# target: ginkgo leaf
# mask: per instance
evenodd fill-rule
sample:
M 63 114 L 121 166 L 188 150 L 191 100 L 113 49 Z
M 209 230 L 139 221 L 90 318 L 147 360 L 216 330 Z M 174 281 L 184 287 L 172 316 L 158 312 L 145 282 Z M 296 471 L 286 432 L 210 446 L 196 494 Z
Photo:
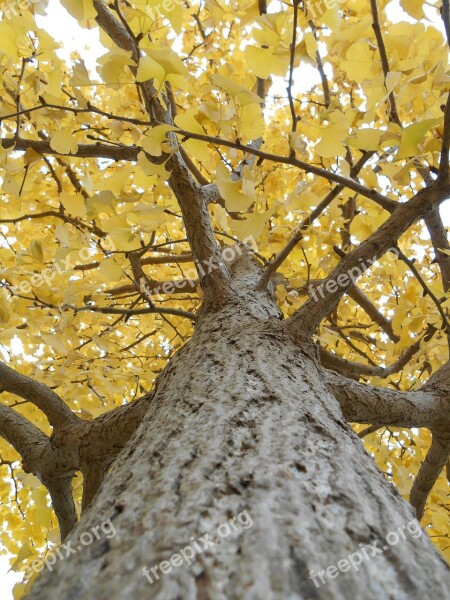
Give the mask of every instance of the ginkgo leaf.
M 373 54 L 367 42 L 358 41 L 353 44 L 346 53 L 346 60 L 342 61 L 341 65 L 351 79 L 357 82 L 361 82 L 373 78 L 374 70 Z
M 167 132 L 177 129 L 169 125 L 158 125 L 147 131 L 141 145 L 147 153 L 153 156 L 161 156 L 163 152 L 168 152 L 171 148 L 170 143 L 167 139 Z
M 237 100 L 243 106 L 254 103 L 261 104 L 262 100 L 255 94 L 244 87 L 228 79 L 217 73 L 210 76 L 210 79 L 213 84 Z
M 76 194 L 61 194 L 60 199 L 61 203 L 72 216 L 80 218 L 85 218 L 87 214 L 86 200 L 81 193 Z
M 407 157 L 418 155 L 418 147 L 429 129 L 435 126 L 441 122 L 442 118 L 436 119 L 427 119 L 410 125 L 405 128 L 402 134 L 400 145 L 397 156 L 397 160 Z
M 170 175 L 168 171 L 165 168 L 165 163 L 161 164 L 154 164 L 146 157 L 145 152 L 141 151 L 138 155 L 138 159 L 137 161 L 139 166 L 142 170 L 146 176 L 150 176 L 157 175 L 165 179 L 168 179 Z M 151 145 L 154 147 L 154 144 Z
M 422 3 L 415 0 L 400 0 L 400 5 L 409 15 L 415 19 L 420 20 L 424 18 L 423 5 Z
M 73 134 L 69 131 L 62 130 L 55 133 L 51 136 L 50 143 L 51 148 L 57 152 L 63 154 L 74 154 L 78 151 L 78 146 Z
M 261 236 L 267 223 L 274 213 L 275 207 L 261 213 L 256 213 L 239 221 L 232 221 L 231 228 L 237 237 L 242 241 L 250 237 L 256 240 Z
M 83 60 L 81 59 L 76 61 L 73 68 L 72 75 L 70 82 L 71 86 L 79 87 L 88 86 L 92 85 L 89 76 L 87 69 Z
M 179 56 L 170 48 L 158 49 L 151 47 L 153 48 L 146 48 L 146 54 L 159 64 L 164 70 L 167 75 L 179 75 L 183 77 L 189 77 L 189 71 Z
M 254 46 L 248 46 L 245 50 L 245 58 L 248 65 L 252 72 L 260 78 L 265 79 L 271 75 L 284 76 L 288 70 L 290 58 L 289 53 L 277 53 L 276 50 L 269 48 L 262 48 Z
M 94 7 L 93 0 L 61 0 L 61 3 L 72 16 L 79 21 L 83 21 L 89 19 L 93 19 L 97 16 L 97 12 Z
M 0 291 L 0 323 L 7 323 L 10 319 L 10 308 L 9 304 L 7 300 L 5 291 L 2 288 Z
M 193 133 L 204 134 L 204 131 L 196 118 L 197 111 L 194 109 L 189 109 L 183 113 L 178 114 L 175 118 L 176 125 L 185 130 Z M 207 161 L 209 157 L 209 150 L 205 143 L 198 140 L 190 139 L 183 142 L 183 146 L 188 153 L 200 161 Z
M 315 150 L 320 156 L 329 158 L 337 156 L 345 156 L 346 152 L 346 149 L 343 143 L 347 136 L 348 132 L 348 123 L 340 111 L 336 111 L 330 115 L 330 122 L 322 131 L 320 142 L 315 146 Z
M 43 255 L 44 257 L 42 246 L 42 242 L 39 240 L 32 240 L 29 247 L 31 255 L 39 262 L 43 262 Z
M 108 258 L 100 262 L 99 268 L 100 272 L 107 280 L 112 281 L 118 281 L 122 278 L 123 274 L 122 268 L 117 264 L 114 258 Z
M 147 206 L 144 204 L 140 204 L 135 207 L 133 211 L 127 213 L 127 220 L 131 223 L 139 226 L 143 231 L 155 231 L 165 220 L 165 210 L 163 207 L 153 206 Z
M 31 556 L 35 555 L 35 550 L 31 549 L 28 543 L 25 543 L 20 549 L 18 553 L 14 562 L 12 563 L 11 568 L 13 571 L 17 571 L 20 564 L 25 560 Z
M 384 132 L 370 128 L 365 128 L 359 130 L 356 136 L 348 138 L 347 144 L 351 146 L 362 150 L 373 151 L 377 150 L 379 146 L 381 138 Z
M 251 103 L 253 104 L 247 104 L 238 110 L 239 118 L 239 131 L 241 136 L 250 140 L 259 138 L 263 135 L 265 127 L 265 123 L 262 110 L 259 104 Z
M 216 183 L 222 198 L 224 199 L 226 208 L 231 212 L 241 212 L 247 210 L 255 200 L 254 196 L 243 193 L 239 188 L 241 188 L 241 182 L 233 181 L 231 179 L 225 168 L 221 166 L 218 170 L 217 175 Z
M 140 60 L 136 75 L 136 80 L 139 82 L 143 82 L 152 79 L 157 79 L 159 85 L 163 84 L 166 74 L 164 68 L 155 60 L 150 56 L 145 56 Z

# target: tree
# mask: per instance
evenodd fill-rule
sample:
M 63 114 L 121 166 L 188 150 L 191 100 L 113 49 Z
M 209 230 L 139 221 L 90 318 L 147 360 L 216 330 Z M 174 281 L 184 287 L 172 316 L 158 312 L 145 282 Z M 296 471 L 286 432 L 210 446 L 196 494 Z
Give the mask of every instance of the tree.
M 1 168 L 3 179 L 0 312 L 3 361 L 0 365 L 0 414 L 3 544 L 15 557 L 13 568 L 27 572 L 15 591 L 15 598 L 145 598 L 393 598 L 446 597 L 450 575 L 440 551 L 449 558 L 448 485 L 450 438 L 450 320 L 450 247 L 439 207 L 449 196 L 450 104 L 446 69 L 450 3 L 400 1 L 404 13 L 396 24 L 385 0 L 325 2 L 186 1 L 60 0 L 83 27 L 98 28 L 105 51 L 96 74 L 86 68 L 82 51 L 67 64 L 58 56 L 56 43 L 35 21 L 47 1 L 3 5 L 2 35 Z M 231 535 L 217 543 L 199 544 L 220 527 Z M 173 559 L 190 544 L 196 559 Z M 115 536 L 100 535 L 106 522 Z

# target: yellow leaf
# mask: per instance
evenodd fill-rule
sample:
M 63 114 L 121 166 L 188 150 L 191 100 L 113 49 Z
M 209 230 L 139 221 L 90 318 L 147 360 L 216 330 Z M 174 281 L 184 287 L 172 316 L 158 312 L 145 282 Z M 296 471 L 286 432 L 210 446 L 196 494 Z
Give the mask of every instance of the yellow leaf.
M 412 156 L 416 156 L 419 152 L 419 146 L 429 129 L 433 127 L 442 121 L 442 117 L 437 119 L 429 119 L 412 124 L 405 128 L 402 134 L 399 150 L 397 156 L 397 160 Z
M 223 165 L 220 165 L 217 171 L 217 176 L 216 183 L 222 198 L 224 199 L 226 208 L 231 212 L 237 212 L 246 211 L 254 201 L 254 197 L 245 194 L 240 191 L 239 188 L 241 186 L 240 182 L 231 181 L 230 176 Z
M 348 138 L 347 144 L 351 146 L 362 150 L 373 151 L 377 150 L 379 146 L 381 137 L 385 132 L 369 128 L 363 128 L 365 129 L 360 129 L 355 137 Z
M 90 86 L 91 82 L 89 78 L 89 75 L 83 60 L 82 59 L 75 61 L 74 66 L 72 72 L 72 76 L 70 80 L 70 85 L 75 87 L 86 86 Z
M 3 21 L 0 21 L 0 36 L 1 42 L 0 51 L 0 55 L 5 55 L 11 58 L 15 58 L 17 55 L 17 35 L 13 28 L 7 23 Z
M 289 67 L 290 58 L 289 53 L 277 53 L 277 51 L 272 48 L 262 48 L 254 46 L 247 46 L 244 52 L 247 65 L 254 74 L 263 79 L 267 79 L 270 75 L 283 76 L 285 75 Z
M 189 71 L 179 56 L 170 48 L 158 49 L 151 48 L 146 50 L 146 53 L 162 67 L 167 75 L 176 74 L 185 77 L 189 77 Z
M 415 19 L 420 20 L 425 17 L 423 10 L 423 2 L 420 0 L 400 0 L 400 4 L 403 9 L 409 15 Z
M 140 59 L 138 70 L 136 74 L 136 80 L 139 82 L 143 82 L 152 79 L 157 79 L 159 87 L 163 83 L 166 75 L 164 68 L 155 60 L 150 56 L 146 56 Z
M 79 194 L 60 194 L 60 200 L 66 210 L 73 216 L 79 218 L 85 218 L 87 215 L 86 201 L 82 194 L 78 193 Z
M 341 61 L 341 66 L 347 73 L 350 78 L 357 82 L 363 82 L 366 80 L 373 78 L 373 68 L 374 64 L 373 57 L 373 52 L 371 51 L 367 42 L 358 41 L 350 47 L 346 54 L 346 60 Z
M 256 139 L 262 136 L 264 132 L 265 124 L 261 108 L 259 104 L 252 103 L 244 106 L 239 110 L 239 132 L 243 138 L 252 139 Z
M 346 156 L 346 149 L 343 143 L 347 136 L 349 128 L 349 124 L 347 118 L 341 111 L 336 110 L 329 114 L 330 122 L 322 131 L 321 141 L 315 146 L 315 150 L 321 157 L 330 158 L 337 156 Z
M 28 543 L 25 543 L 20 549 L 17 555 L 15 560 L 11 566 L 12 571 L 17 571 L 20 564 L 26 559 L 35 554 L 35 553 L 30 547 Z
M 165 179 L 168 179 L 170 175 L 165 168 L 164 164 L 158 165 L 154 164 L 146 157 L 145 152 L 141 151 L 138 155 L 138 159 L 137 161 L 139 166 L 142 170 L 146 176 L 151 177 L 149 176 L 157 175 Z
M 204 134 L 202 127 L 196 119 L 196 110 L 192 108 L 187 110 L 183 113 L 177 115 L 175 119 L 176 125 L 185 130 L 193 133 Z M 201 141 L 192 139 L 183 142 L 183 146 L 189 155 L 193 155 L 199 161 L 207 162 L 210 156 L 207 144 Z
M 37 152 L 33 149 L 32 148 L 28 148 L 25 153 L 24 158 L 24 164 L 28 166 L 42 159 L 42 155 Z
M 22 583 L 19 582 L 14 585 L 13 590 L 13 599 L 16 600 L 21 600 L 24 596 L 26 592 L 26 584 Z
M 31 255 L 39 262 L 43 262 L 43 257 L 42 242 L 39 240 L 32 240 L 29 247 Z
M 63 154 L 74 154 L 78 151 L 78 146 L 70 130 L 60 130 L 52 135 L 50 142 L 51 148 L 57 152 Z
M 262 235 L 265 226 L 273 215 L 275 207 L 272 208 L 262 213 L 256 213 L 242 220 L 236 221 L 232 221 L 231 227 L 236 236 L 242 241 L 251 236 L 256 240 Z
M 61 3 L 66 9 L 75 19 L 79 21 L 83 21 L 89 19 L 93 19 L 97 16 L 97 12 L 94 7 L 93 0 L 61 0 Z
M 108 258 L 100 262 L 99 269 L 100 273 L 108 280 L 113 281 L 118 281 L 122 278 L 123 274 L 122 268 L 116 263 L 114 258 Z
M 219 74 L 214 74 L 210 76 L 211 83 L 216 86 L 238 101 L 242 105 L 254 103 L 261 104 L 263 100 L 255 94 L 244 87 L 231 81 Z
M 0 291 L 0 323 L 7 323 L 10 319 L 10 315 L 9 304 L 6 297 L 6 293 L 2 288 Z
M 176 129 L 169 125 L 159 125 L 147 131 L 142 142 L 142 146 L 147 153 L 153 156 L 161 156 L 163 151 L 161 146 L 164 142 L 164 152 L 168 152 L 170 149 L 170 143 L 167 139 L 166 135 L 169 131 L 173 131 Z
M 144 204 L 140 204 L 132 211 L 126 215 L 128 221 L 133 224 L 140 226 L 142 230 L 149 232 L 154 231 L 165 221 L 166 217 L 163 207 L 153 206 L 147 206 Z

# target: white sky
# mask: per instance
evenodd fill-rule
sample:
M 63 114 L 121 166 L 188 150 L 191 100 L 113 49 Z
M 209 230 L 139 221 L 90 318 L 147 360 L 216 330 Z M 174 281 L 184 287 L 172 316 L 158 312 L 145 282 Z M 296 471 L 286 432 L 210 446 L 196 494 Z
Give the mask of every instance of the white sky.
M 98 29 L 89 30 L 80 28 L 77 23 L 60 4 L 59 0 L 49 0 L 48 13 L 46 17 L 38 16 L 37 19 L 40 26 L 46 28 L 53 38 L 61 42 L 64 47 L 58 52 L 62 58 L 69 59 L 71 51 L 78 51 L 84 60 L 88 70 L 95 70 L 97 57 L 105 52 L 99 41 Z M 12 589 L 15 583 L 21 580 L 22 575 L 12 572 L 8 573 L 9 565 L 7 556 L 0 556 L 0 594 L 1 600 L 13 600 Z M 304 89 L 308 89 L 311 84 L 316 81 L 317 75 L 316 71 L 309 65 L 302 65 L 302 77 L 297 79 L 302 82 Z M 442 204 L 441 211 L 445 226 L 450 226 L 450 200 Z M 394 6 L 390 16 L 402 13 L 398 8 Z M 280 89 L 277 93 L 284 93 L 285 86 L 280 77 Z M 434 24 L 442 30 L 441 22 Z M 400 18 L 406 17 L 403 12 Z

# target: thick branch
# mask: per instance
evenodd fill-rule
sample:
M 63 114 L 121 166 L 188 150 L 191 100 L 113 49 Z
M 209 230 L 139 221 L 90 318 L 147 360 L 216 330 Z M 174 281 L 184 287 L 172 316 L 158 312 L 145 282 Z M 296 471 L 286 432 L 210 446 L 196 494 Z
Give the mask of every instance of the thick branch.
M 410 503 L 415 509 L 419 521 L 423 515 L 427 498 L 440 474 L 446 465 L 450 452 L 450 435 L 444 436 L 433 435 L 431 446 L 422 464 L 416 477 L 410 493 Z
M 106 7 L 101 0 L 94 0 L 93 4 L 98 14 L 97 15 L 96 20 L 100 27 L 105 30 L 116 45 L 125 50 L 132 51 L 135 45 L 135 42 L 133 38 L 121 22 L 115 18 L 112 14 Z
M 56 393 L 44 384 L 15 371 L 2 362 L 0 362 L 0 391 L 11 393 L 33 403 L 41 410 L 45 413 L 52 427 L 57 428 L 78 423 L 79 419 Z
M 442 145 L 440 160 L 439 173 L 439 177 L 444 180 L 448 180 L 450 176 L 449 165 L 450 156 L 449 152 L 450 146 L 450 94 L 449 92 L 447 99 L 445 110 L 443 138 Z
M 75 524 L 77 519 L 72 492 L 71 482 L 73 474 L 71 467 L 67 470 L 61 467 L 66 465 L 66 459 L 57 449 L 53 447 L 49 438 L 35 426 L 24 417 L 7 406 L 0 404 L 0 436 L 7 440 L 21 456 L 24 471 L 36 475 L 48 489 L 52 500 L 52 504 L 58 519 L 62 540 L 68 534 Z
M 439 265 L 444 292 L 447 292 L 450 288 L 450 255 L 444 253 L 440 250 L 446 250 L 450 252 L 450 245 L 446 231 L 439 211 L 439 207 L 438 207 L 425 217 L 425 222 L 433 245 L 435 256 L 435 260 Z
M 4 149 L 11 149 L 19 151 L 24 151 L 30 148 L 40 154 L 61 155 L 65 155 L 80 158 L 103 158 L 118 161 L 137 161 L 137 156 L 141 149 L 136 146 L 112 145 L 98 142 L 94 144 L 82 144 L 78 145 L 77 153 L 71 154 L 64 154 L 55 150 L 50 146 L 50 142 L 26 139 L 22 138 L 18 139 L 3 138 L 0 141 Z
M 409 392 L 397 391 L 386 388 L 376 387 L 354 381 L 330 371 L 326 371 L 326 380 L 339 403 L 346 419 L 352 422 L 382 426 L 384 425 L 402 427 L 426 427 L 434 432 L 443 433 L 450 431 L 450 400 L 448 392 L 444 393 L 424 387 L 417 391 Z
M 34 465 L 34 453 L 43 446 L 48 443 L 49 438 L 38 428 L 27 419 L 11 408 L 0 403 L 0 436 L 10 443 L 20 455 L 24 463 L 30 468 Z
M 393 342 L 397 343 L 400 338 L 394 333 L 391 322 L 380 312 L 363 291 L 354 284 L 347 292 L 349 297 L 361 307 L 372 320 L 375 323 L 384 331 Z
M 44 480 L 44 484 L 47 488 L 51 498 L 53 508 L 57 517 L 60 530 L 60 536 L 62 541 L 64 540 L 77 523 L 77 515 L 72 490 L 72 474 L 67 474 L 62 477 L 48 480 Z
M 381 227 L 355 249 L 343 258 L 324 281 L 320 293 L 309 299 L 287 322 L 287 326 L 293 331 L 305 335 L 311 334 L 324 316 L 332 310 L 342 296 L 354 285 L 354 281 L 365 272 L 368 268 L 388 251 L 395 247 L 400 236 L 405 232 L 419 219 L 427 215 L 437 206 L 450 195 L 450 184 L 437 181 L 431 186 L 422 190 L 406 203 L 400 204 L 394 212 Z
M 169 184 L 177 199 L 182 212 L 187 235 L 195 260 L 200 263 L 214 263 L 214 268 L 206 275 L 199 278 L 205 293 L 205 301 L 224 296 L 230 291 L 230 277 L 221 256 L 218 245 L 214 237 L 207 207 L 207 198 L 203 195 L 201 186 L 195 181 L 179 151 L 168 159 L 168 166 L 171 173 Z M 95 0 L 94 5 L 98 13 L 98 22 L 105 31 L 119 46 L 132 52 L 136 51 L 135 42 L 125 26 L 113 16 L 100 0 Z M 174 125 L 170 109 L 170 102 L 166 101 L 167 110 L 158 98 L 153 82 L 149 79 L 140 86 L 145 100 L 147 109 L 152 120 L 167 124 Z M 176 143 L 176 137 L 172 133 L 171 138 L 172 142 Z

